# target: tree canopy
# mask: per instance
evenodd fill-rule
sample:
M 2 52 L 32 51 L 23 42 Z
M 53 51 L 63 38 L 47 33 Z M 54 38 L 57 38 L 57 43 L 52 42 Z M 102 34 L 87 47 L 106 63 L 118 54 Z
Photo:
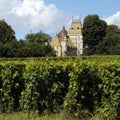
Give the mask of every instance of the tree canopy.
M 11 26 L 7 24 L 8 23 L 4 20 L 1 20 L 0 23 L 0 57 L 33 57 L 50 56 L 55 56 L 55 52 L 54 51 L 49 44 L 49 42 L 48 41 L 52 38 L 47 34 L 45 34 L 45 33 L 41 31 L 37 33 L 28 34 L 25 36 L 25 40 L 21 40 L 17 41 L 15 35 L 15 33 Z
M 101 41 L 96 47 L 98 55 L 99 54 L 120 54 L 120 28 L 119 30 L 118 26 L 114 25 L 108 25 L 106 31 L 106 35 L 103 40 L 104 41 Z
M 10 25 L 9 26 L 5 20 L 1 20 L 0 23 L 0 42 L 4 43 L 9 42 L 15 41 L 16 39 L 14 30 L 12 29 Z
M 39 32 L 32 34 L 34 33 L 28 34 L 26 35 L 25 38 L 27 42 L 32 42 L 43 43 L 48 42 L 51 38 L 49 35 L 44 33 L 44 32 L 41 31 Z
M 93 51 L 93 54 L 95 50 L 95 46 L 99 44 L 99 42 L 103 40 L 103 39 L 106 34 L 106 30 L 107 26 L 106 22 L 98 18 L 100 17 L 97 15 L 90 15 L 86 16 L 84 20 L 82 32 L 83 36 L 84 46 L 87 46 L 88 48 L 89 53 L 91 50 L 91 54 Z
M 29 49 L 30 50 L 30 54 L 29 55 L 34 57 L 43 56 L 55 56 L 55 52 L 49 44 L 49 41 L 51 38 L 49 35 L 44 33 L 45 32 L 40 31 L 40 32 L 28 34 L 25 36 L 25 41 L 27 45 L 27 46 Z

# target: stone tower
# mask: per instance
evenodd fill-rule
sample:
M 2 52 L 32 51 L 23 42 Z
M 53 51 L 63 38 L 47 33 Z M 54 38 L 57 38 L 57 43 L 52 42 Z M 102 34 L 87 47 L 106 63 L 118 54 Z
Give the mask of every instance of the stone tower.
M 72 21 L 72 22 L 70 26 L 68 31 L 68 35 L 71 39 L 74 44 L 74 45 L 77 49 L 77 55 L 79 55 L 83 54 L 83 42 L 82 29 L 82 25 L 80 21 L 81 20 L 75 19 L 73 20 Z

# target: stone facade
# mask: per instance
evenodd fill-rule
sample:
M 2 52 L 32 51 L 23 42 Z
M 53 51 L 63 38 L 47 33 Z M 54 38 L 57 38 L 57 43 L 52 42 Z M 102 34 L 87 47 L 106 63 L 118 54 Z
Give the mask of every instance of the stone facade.
M 55 49 L 57 57 L 58 56 L 74 56 L 81 55 L 83 52 L 83 46 L 82 31 L 82 26 L 80 22 L 81 21 L 75 20 L 73 20 L 69 28 L 68 33 L 66 30 L 64 26 L 63 28 L 55 37 L 50 43 L 51 46 Z

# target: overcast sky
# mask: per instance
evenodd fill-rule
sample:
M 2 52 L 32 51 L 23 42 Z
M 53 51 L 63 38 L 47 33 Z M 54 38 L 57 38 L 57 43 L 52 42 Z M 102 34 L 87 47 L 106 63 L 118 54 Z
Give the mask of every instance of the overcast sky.
M 33 33 L 38 32 L 41 30 L 46 33 L 52 36 L 52 37 L 61 30 L 61 29 L 64 25 L 67 29 L 70 22 L 72 18 L 80 18 L 82 22 L 84 18 L 84 17 L 90 14 L 98 14 L 100 18 L 104 20 L 109 24 L 115 24 L 119 26 L 120 28 L 120 0 L 0 0 L 0 20 L 4 19 L 9 25 L 11 25 L 14 30 L 16 34 L 17 39 L 24 39 L 25 35 L 32 32 Z

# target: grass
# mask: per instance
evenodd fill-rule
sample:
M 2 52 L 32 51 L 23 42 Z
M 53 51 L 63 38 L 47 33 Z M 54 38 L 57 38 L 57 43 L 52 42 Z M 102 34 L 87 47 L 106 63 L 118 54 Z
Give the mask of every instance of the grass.
M 78 118 L 80 119 L 73 117 L 73 116 L 72 114 L 68 114 L 63 112 L 54 114 L 48 114 L 39 116 L 37 113 L 31 112 L 30 113 L 26 112 L 14 112 L 16 113 L 12 113 L 0 114 L 0 120 L 115 120 L 115 119 L 110 117 L 105 119 L 106 118 L 104 118 L 99 114 L 89 117 L 91 116 L 88 117 L 87 115 L 89 114 L 86 115 L 84 114 L 80 115 L 82 116 Z
M 72 113 L 71 115 L 63 112 L 54 114 L 48 114 L 39 116 L 37 113 L 31 112 L 32 113 L 24 112 L 16 112 L 14 113 L 0 114 L 0 120 L 90 120 L 88 118 L 84 118 L 80 117 L 82 118 L 80 119 L 73 117 Z
M 0 114 L 0 120 L 78 120 L 74 118 L 73 118 L 69 116 L 70 117 L 65 116 L 65 114 L 61 113 L 52 114 L 39 116 L 37 113 L 27 113 L 23 112 L 25 113 L 21 112 L 16 112 L 18 113 L 12 113 L 4 114 Z

